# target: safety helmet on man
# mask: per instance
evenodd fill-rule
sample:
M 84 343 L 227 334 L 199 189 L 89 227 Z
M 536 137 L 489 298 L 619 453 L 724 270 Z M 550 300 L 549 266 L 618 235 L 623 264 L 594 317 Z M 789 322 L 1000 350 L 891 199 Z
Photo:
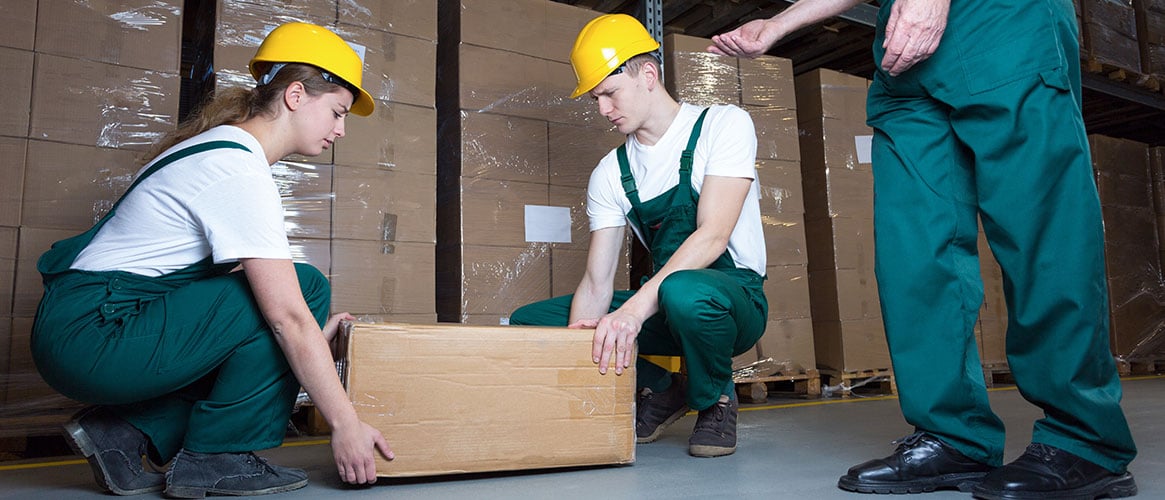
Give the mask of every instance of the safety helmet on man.
M 250 73 L 263 84 L 263 72 L 271 69 L 260 63 L 300 63 L 315 66 L 324 72 L 324 79 L 331 81 L 332 77 L 355 94 L 350 112 L 362 116 L 368 116 L 376 107 L 371 96 L 362 86 L 363 61 L 358 53 L 346 42 L 333 32 L 321 26 L 300 22 L 290 22 L 277 27 L 268 34 L 249 63 Z
M 571 52 L 570 58 L 578 83 L 570 98 L 576 98 L 594 89 L 598 84 L 632 57 L 657 50 L 661 46 L 641 23 L 633 17 L 625 14 L 605 14 L 594 19 L 585 25 L 577 37 Z

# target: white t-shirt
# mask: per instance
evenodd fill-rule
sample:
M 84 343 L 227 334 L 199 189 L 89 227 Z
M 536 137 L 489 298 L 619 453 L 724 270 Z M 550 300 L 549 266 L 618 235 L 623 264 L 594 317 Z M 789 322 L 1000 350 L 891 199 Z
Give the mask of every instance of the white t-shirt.
M 737 224 L 730 237 L 727 249 L 738 268 L 747 268 L 765 276 L 766 252 L 760 214 L 759 191 L 755 161 L 757 144 L 754 125 L 749 114 L 738 107 L 730 105 L 715 105 L 707 112 L 694 153 L 691 181 L 694 191 L 700 192 L 705 175 L 746 178 L 753 180 Z M 641 202 L 647 202 L 679 184 L 680 157 L 689 139 L 693 127 L 703 108 L 685 103 L 668 129 L 656 144 L 649 146 L 640 144 L 633 135 L 628 135 L 626 145 L 628 160 Z M 587 210 L 591 231 L 628 224 L 627 215 L 632 207 L 624 192 L 616 150 L 612 150 L 599 163 L 592 173 L 589 181 Z M 637 236 L 642 240 L 637 228 L 631 225 Z
M 88 246 L 78 255 L 71 267 L 78 270 L 105 271 L 118 270 L 154 277 L 177 271 L 211 256 L 215 264 L 233 262 L 243 258 L 291 259 L 291 254 L 284 224 L 282 201 L 261 145 L 252 135 L 238 127 L 224 125 L 216 127 L 172 147 L 140 170 L 138 176 L 158 159 L 188 146 L 218 140 L 237 142 L 248 148 L 250 152 L 237 149 L 216 149 L 192 155 L 160 168 L 131 191 L 117 208 L 116 214 L 105 223 Z

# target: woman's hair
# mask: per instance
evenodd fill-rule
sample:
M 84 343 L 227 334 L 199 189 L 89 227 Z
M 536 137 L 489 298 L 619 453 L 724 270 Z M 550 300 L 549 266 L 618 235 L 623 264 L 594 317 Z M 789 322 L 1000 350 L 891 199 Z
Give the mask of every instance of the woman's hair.
M 344 86 L 326 80 L 319 69 L 311 65 L 288 63 L 279 70 L 268 83 L 258 85 L 250 89 L 238 87 L 228 88 L 220 91 L 211 100 L 200 107 L 175 129 L 160 140 L 145 157 L 144 162 L 148 162 L 176 144 L 217 126 L 225 124 L 238 124 L 257 116 L 273 116 L 287 86 L 297 81 L 302 83 L 308 95 L 315 96 L 332 92 Z M 261 74 L 265 73 L 271 65 L 266 65 Z

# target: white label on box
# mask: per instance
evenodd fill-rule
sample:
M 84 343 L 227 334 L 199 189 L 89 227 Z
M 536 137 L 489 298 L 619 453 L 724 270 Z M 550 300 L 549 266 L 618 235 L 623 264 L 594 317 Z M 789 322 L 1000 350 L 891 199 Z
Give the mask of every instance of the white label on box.
M 571 224 L 569 207 L 530 205 L 525 205 L 525 238 L 527 242 L 571 243 Z
M 855 146 L 859 163 L 871 163 L 872 135 L 860 135 L 855 137 Z

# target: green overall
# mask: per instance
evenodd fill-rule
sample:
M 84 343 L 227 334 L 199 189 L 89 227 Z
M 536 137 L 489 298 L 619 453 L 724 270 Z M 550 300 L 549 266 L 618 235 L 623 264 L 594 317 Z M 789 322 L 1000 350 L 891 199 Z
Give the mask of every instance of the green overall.
M 192 146 L 162 158 L 141 175 L 105 217 L 85 233 L 58 242 L 37 261 L 46 286 L 34 324 L 31 342 L 32 356 L 44 380 L 66 397 L 92 404 L 106 405 L 149 436 L 158 460 L 167 461 L 181 448 L 204 453 L 250 451 L 278 446 L 286 432 L 286 424 L 300 387 L 258 308 L 243 272 L 229 272 L 236 264 L 213 265 L 210 257 L 177 272 L 154 278 L 121 271 L 95 272 L 69 269 L 73 261 L 117 210 L 117 205 L 143 180 L 172 161 L 220 148 L 248 149 L 234 142 L 215 141 Z M 330 306 L 330 290 L 325 277 L 311 266 L 296 263 L 302 293 L 322 326 Z
M 768 305 L 763 290 L 763 277 L 749 269 L 737 268 L 726 250 L 707 268 L 674 272 L 664 279 L 658 290 L 659 312 L 644 322 L 637 339 L 639 355 L 684 356 L 690 384 L 686 400 L 693 409 L 705 409 L 716 403 L 722 394 L 733 395 L 731 375 L 732 357 L 750 349 L 765 331 Z M 679 182 L 677 186 L 647 202 L 640 202 L 624 146 L 617 150 L 625 193 L 633 206 L 627 218 L 638 229 L 651 253 L 656 273 L 660 270 L 676 250 L 695 230 L 699 194 L 691 187 L 691 173 L 694 150 L 701 131 L 706 109 L 695 124 L 681 159 Z M 572 294 L 524 306 L 511 314 L 510 323 L 567 326 Z M 640 357 L 637 364 L 637 387 L 656 387 L 670 376 L 664 369 Z M 617 290 L 608 311 L 616 311 L 636 292 L 629 290 Z
M 932 433 L 976 460 L 999 465 L 1004 451 L 1004 426 L 989 406 L 973 329 L 983 296 L 977 252 L 977 216 L 1003 272 L 1008 316 L 1006 356 L 1022 396 L 1045 411 L 1034 425 L 1032 441 L 1060 448 L 1120 473 L 1137 453 L 1120 404 L 1122 391 L 1110 350 L 1101 214 L 1083 122 L 1076 24 L 1071 0 L 955 0 L 938 50 L 928 59 L 895 78 L 879 69 L 869 90 L 868 123 L 874 130 L 872 158 L 874 164 L 876 269 L 885 328 L 905 419 L 918 429 Z M 875 61 L 882 61 L 885 25 L 894 1 L 884 1 L 873 46 Z

